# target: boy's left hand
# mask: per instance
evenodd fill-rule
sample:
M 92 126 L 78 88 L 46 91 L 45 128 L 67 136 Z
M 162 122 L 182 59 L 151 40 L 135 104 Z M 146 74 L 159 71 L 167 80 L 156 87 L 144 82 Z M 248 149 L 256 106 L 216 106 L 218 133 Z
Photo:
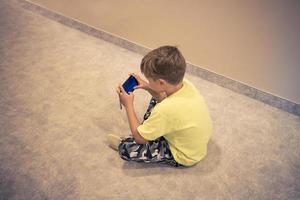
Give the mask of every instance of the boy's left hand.
M 117 87 L 117 92 L 119 96 L 120 103 L 126 108 L 130 105 L 133 105 L 134 96 L 132 92 L 131 92 L 128 94 L 124 89 L 121 84 Z

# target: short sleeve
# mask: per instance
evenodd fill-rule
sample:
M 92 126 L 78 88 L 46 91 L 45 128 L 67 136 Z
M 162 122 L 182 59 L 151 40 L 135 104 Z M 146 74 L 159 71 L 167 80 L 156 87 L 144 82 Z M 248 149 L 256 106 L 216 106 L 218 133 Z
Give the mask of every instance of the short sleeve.
M 172 128 L 172 124 L 168 122 L 168 121 L 167 117 L 162 114 L 157 110 L 154 108 L 151 114 L 148 119 L 143 122 L 137 129 L 139 133 L 143 138 L 147 140 L 152 141 L 158 138 L 171 132 Z

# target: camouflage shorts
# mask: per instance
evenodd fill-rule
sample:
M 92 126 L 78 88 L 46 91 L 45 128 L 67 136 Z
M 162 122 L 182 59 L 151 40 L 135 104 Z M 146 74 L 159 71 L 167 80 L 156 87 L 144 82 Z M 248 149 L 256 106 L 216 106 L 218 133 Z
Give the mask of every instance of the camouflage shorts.
M 137 144 L 132 136 L 126 138 L 124 138 L 118 147 L 121 158 L 128 161 L 132 161 L 150 163 L 165 163 L 175 167 L 179 167 L 183 165 L 176 162 L 170 150 L 168 143 L 164 137 L 161 137 L 153 141 L 149 141 L 145 144 Z M 149 106 L 144 116 L 144 120 L 147 120 L 151 113 L 152 108 L 153 109 L 157 102 L 152 98 L 150 102 Z

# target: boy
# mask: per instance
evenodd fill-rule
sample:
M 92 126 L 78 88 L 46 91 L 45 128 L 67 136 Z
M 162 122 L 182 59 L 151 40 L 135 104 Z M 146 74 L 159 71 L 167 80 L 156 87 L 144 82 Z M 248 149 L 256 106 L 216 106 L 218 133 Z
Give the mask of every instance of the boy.
M 134 97 L 133 93 L 127 94 L 121 85 L 118 86 L 117 91 L 121 104 L 125 107 L 132 136 L 124 139 L 109 133 L 108 138 L 111 147 L 119 151 L 121 158 L 128 161 L 146 162 L 155 163 L 166 163 L 175 167 L 184 166 L 191 166 L 195 164 L 205 157 L 207 150 L 207 144 L 212 131 L 212 122 L 206 105 L 203 98 L 198 92 L 192 83 L 184 78 L 186 67 L 185 59 L 177 48 L 172 46 L 163 46 L 149 52 L 142 60 L 140 67 L 141 71 L 145 76 L 148 82 L 142 79 L 136 74 L 132 74 L 137 79 L 139 84 L 135 89 L 143 89 L 148 91 L 152 96 L 149 106 L 145 114 L 143 123 L 138 122 L 133 105 Z

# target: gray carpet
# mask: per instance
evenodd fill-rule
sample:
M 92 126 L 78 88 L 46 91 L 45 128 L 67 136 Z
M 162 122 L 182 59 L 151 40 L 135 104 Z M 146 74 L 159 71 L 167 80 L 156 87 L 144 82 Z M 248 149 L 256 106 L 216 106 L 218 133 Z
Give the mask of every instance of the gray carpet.
M 75 30 L 24 9 L 15 0 L 9 1 L 0 0 L 0 199 L 85 199 L 89 200 L 98 199 L 181 199 L 300 199 L 300 118 L 228 90 L 189 74 L 185 77 L 193 82 L 205 98 L 211 112 L 214 125 L 214 132 L 208 147 L 208 155 L 204 160 L 194 167 L 183 169 L 174 169 L 165 165 L 128 163 L 120 159 L 117 153 L 107 146 L 105 139 L 107 133 L 126 135 L 130 133 L 125 112 L 120 110 L 115 89 L 116 85 L 124 80 L 129 72 L 138 72 L 142 56 Z M 140 120 L 151 96 L 142 91 L 135 91 L 135 103 Z

